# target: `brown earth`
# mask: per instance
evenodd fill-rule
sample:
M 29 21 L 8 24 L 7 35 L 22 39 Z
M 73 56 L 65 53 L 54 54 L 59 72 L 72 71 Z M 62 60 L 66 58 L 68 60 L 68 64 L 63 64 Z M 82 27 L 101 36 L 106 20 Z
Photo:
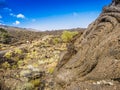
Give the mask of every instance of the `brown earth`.
M 48 31 L 37 31 L 36 29 L 36 31 L 33 29 L 21 28 L 9 26 L 0 25 L 0 28 L 4 28 L 7 32 L 8 30 L 8 33 L 12 38 L 11 42 L 9 43 L 14 46 L 15 44 L 15 46 L 18 45 L 19 46 L 21 44 L 26 44 L 26 40 L 27 41 L 31 42 L 37 39 L 38 40 L 46 35 L 61 35 L 64 30 L 60 30 Z M 77 31 L 81 33 L 84 33 L 82 32 L 86 29 L 84 28 L 75 28 L 73 29 L 65 29 L 68 31 Z
M 61 52 L 66 50 L 66 45 L 69 41 L 64 42 L 64 38 L 62 38 L 62 34 L 63 35 L 68 38 L 70 41 L 75 34 L 76 31 L 76 35 L 78 33 L 82 34 L 84 30 L 85 29 L 80 28 L 65 30 L 47 31 L 42 32 L 34 31 L 29 30 L 29 29 L 6 26 L 0 25 L 0 28 L 4 28 L 12 38 L 11 42 L 8 44 L 6 44 L 0 43 L 0 90 L 43 90 L 47 90 L 51 88 L 53 88 L 53 73 L 54 69 L 56 66 L 59 59 L 59 55 Z M 64 34 L 67 30 L 67 32 L 68 35 Z M 72 35 L 73 32 L 74 35 Z M 67 36 L 69 35 L 70 37 Z
M 120 90 L 120 0 L 113 0 L 111 4 L 103 8 L 103 10 L 99 17 L 91 24 L 83 34 L 82 36 L 76 36 L 75 40 L 74 38 L 73 40 L 68 47 L 68 50 L 62 55 L 61 59 L 58 64 L 54 73 L 55 80 L 56 84 L 55 86 L 55 90 Z

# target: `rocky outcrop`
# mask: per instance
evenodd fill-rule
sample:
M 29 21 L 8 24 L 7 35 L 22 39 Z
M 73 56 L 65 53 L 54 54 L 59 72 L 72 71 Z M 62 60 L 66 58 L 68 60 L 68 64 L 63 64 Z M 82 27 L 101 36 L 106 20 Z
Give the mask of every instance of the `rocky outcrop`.
M 120 0 L 113 0 L 111 4 L 103 8 L 103 10 L 99 17 L 91 24 L 90 24 L 88 28 L 84 33 L 83 35 L 79 37 L 79 36 L 74 39 L 70 44 L 68 47 L 68 50 L 62 55 L 61 59 L 58 64 L 55 71 L 54 76 L 55 74 L 55 81 L 57 86 L 57 90 L 104 90 L 119 90 L 120 88 L 120 41 Z

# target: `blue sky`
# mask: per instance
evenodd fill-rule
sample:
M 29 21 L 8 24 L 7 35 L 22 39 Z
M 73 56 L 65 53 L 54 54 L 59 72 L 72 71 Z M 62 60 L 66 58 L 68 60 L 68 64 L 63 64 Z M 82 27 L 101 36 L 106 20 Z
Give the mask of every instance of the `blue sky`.
M 0 24 L 3 24 L 17 27 L 32 28 L 40 30 L 50 30 L 61 29 L 65 29 L 81 27 L 83 28 L 86 27 L 97 18 L 101 11 L 103 6 L 107 5 L 112 1 L 110 0 L 0 0 Z

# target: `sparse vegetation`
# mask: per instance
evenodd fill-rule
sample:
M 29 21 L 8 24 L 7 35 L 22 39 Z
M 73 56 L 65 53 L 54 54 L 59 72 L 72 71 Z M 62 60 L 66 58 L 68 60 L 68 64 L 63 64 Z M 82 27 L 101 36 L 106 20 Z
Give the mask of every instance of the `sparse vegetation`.
M 3 61 L 1 61 L 0 65 L 3 70 L 6 70 L 7 76 L 12 75 L 11 81 L 9 81 L 5 78 L 5 82 L 7 80 L 7 82 L 11 83 L 12 79 L 13 81 L 16 80 L 12 83 L 17 83 L 17 85 L 15 86 L 17 89 L 18 90 L 37 90 L 42 87 L 43 88 L 49 86 L 49 83 L 53 82 L 48 78 L 49 76 L 51 77 L 54 71 L 54 69 L 56 66 L 57 62 L 59 58 L 59 55 L 61 51 L 66 50 L 66 42 L 63 42 L 61 36 L 63 31 L 58 31 L 48 32 L 50 31 L 43 32 L 39 32 L 39 35 L 37 32 L 35 32 L 33 33 L 25 30 L 21 31 L 13 28 L 7 32 L 12 36 L 12 43 L 8 44 L 0 44 L 0 48 L 3 50 L 8 50 L 7 53 L 5 53 L 3 57 Z M 20 81 L 20 83 L 19 84 L 19 80 L 22 80 L 22 86 Z M 43 33 L 42 36 L 40 33 Z M 49 79 L 46 79 L 47 78 Z
M 61 39 L 56 37 L 57 38 L 55 38 L 52 40 L 53 44 L 57 44 L 61 42 Z
M 19 60 L 17 63 L 18 66 L 22 66 L 24 63 L 24 61 L 23 60 Z
M 77 31 L 71 32 L 73 31 L 63 31 L 62 35 L 61 36 L 63 42 L 69 42 L 74 36 L 78 34 L 78 32 Z
M 48 69 L 48 71 L 51 75 L 54 71 L 54 68 L 56 67 L 52 67 Z
M 34 85 L 31 83 L 26 83 L 22 86 L 22 88 L 18 90 L 34 90 Z
M 15 61 L 20 61 L 18 60 L 24 59 L 24 54 L 21 49 L 17 48 L 15 48 L 15 49 L 11 51 L 11 50 L 6 53 L 5 53 L 4 57 L 8 58 L 6 59 L 11 59 Z
M 9 44 L 11 42 L 11 38 L 7 31 L 5 29 L 1 28 L 0 29 L 0 43 L 7 44 Z
M 6 69 L 10 68 L 10 64 L 8 62 L 4 62 L 2 65 L 2 68 Z
M 30 83 L 31 83 L 36 87 L 38 87 L 40 84 L 40 79 L 34 79 L 36 80 L 31 80 Z
M 21 55 L 23 53 L 21 49 L 17 48 L 14 50 L 15 54 L 17 54 Z
M 7 51 L 9 52 L 5 53 L 4 57 L 8 58 L 9 60 L 11 58 L 13 53 L 11 52 L 13 51 Z

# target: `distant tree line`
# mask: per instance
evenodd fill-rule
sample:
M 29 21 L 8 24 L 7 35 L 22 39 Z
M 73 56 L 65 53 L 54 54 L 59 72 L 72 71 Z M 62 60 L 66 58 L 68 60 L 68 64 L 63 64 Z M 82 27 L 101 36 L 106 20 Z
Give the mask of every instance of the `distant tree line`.
M 7 31 L 5 29 L 1 28 L 0 29 L 0 43 L 7 44 L 9 44 L 11 42 L 11 38 Z

